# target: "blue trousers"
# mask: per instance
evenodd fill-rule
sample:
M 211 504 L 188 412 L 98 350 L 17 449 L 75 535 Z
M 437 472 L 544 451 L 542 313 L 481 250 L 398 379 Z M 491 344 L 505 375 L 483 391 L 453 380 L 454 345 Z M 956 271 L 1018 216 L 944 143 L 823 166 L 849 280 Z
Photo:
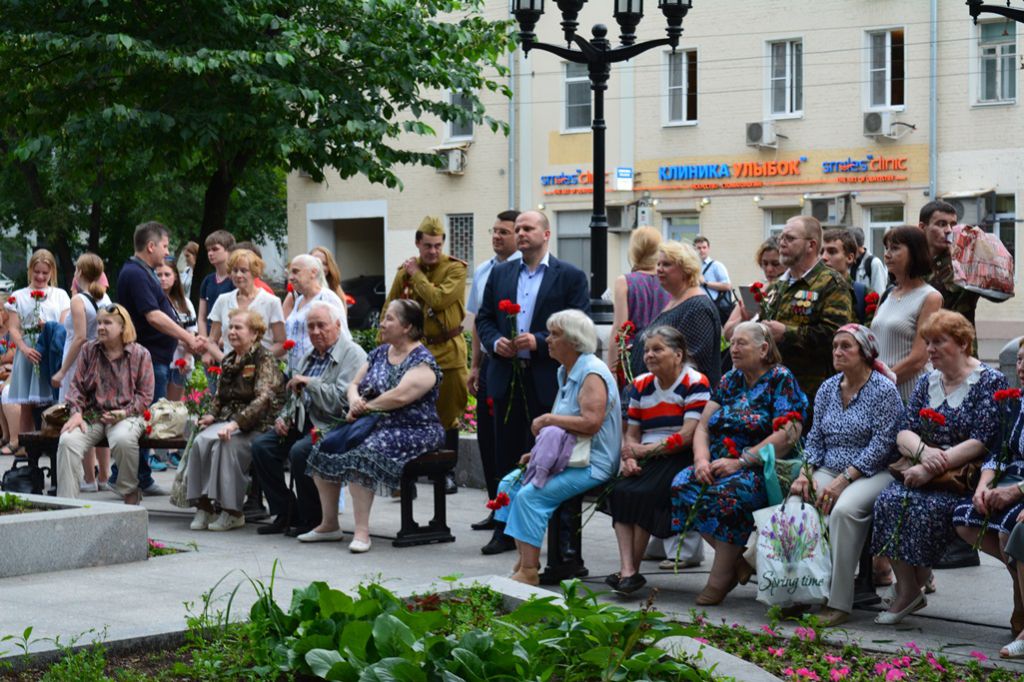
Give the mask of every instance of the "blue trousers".
M 499 492 L 506 492 L 511 499 L 511 503 L 495 512 L 495 520 L 506 523 L 505 534 L 536 547 L 541 547 L 551 516 L 562 503 L 590 489 L 601 482 L 591 476 L 591 467 L 583 468 L 568 468 L 548 479 L 543 488 L 536 488 L 532 482 L 524 486 L 520 482 L 520 470 L 516 469 L 504 476 L 498 487 Z

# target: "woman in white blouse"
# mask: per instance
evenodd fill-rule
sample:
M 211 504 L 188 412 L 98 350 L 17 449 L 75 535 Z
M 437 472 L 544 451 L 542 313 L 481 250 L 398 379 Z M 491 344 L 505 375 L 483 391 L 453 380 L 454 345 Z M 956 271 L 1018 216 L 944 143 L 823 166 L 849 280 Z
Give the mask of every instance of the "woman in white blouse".
M 263 337 L 262 345 L 276 355 L 282 350 L 285 339 L 285 328 L 281 302 L 277 297 L 255 286 L 255 279 L 263 273 L 264 261 L 253 252 L 246 249 L 239 249 L 232 252 L 228 262 L 228 270 L 236 289 L 218 297 L 208 317 L 212 324 L 206 350 L 218 363 L 231 349 L 223 330 L 226 328 L 229 313 L 236 309 L 251 310 L 259 313 L 266 322 L 270 333 Z

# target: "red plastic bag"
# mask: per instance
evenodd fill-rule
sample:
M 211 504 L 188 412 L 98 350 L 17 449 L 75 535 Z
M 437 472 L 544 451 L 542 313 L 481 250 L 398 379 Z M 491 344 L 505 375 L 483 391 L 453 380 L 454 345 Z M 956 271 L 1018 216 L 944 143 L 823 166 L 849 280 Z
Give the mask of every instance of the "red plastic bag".
M 951 250 L 955 283 L 994 301 L 1004 301 L 1014 295 L 1014 259 L 998 237 L 975 226 L 963 225 L 955 225 L 952 234 L 953 241 Z

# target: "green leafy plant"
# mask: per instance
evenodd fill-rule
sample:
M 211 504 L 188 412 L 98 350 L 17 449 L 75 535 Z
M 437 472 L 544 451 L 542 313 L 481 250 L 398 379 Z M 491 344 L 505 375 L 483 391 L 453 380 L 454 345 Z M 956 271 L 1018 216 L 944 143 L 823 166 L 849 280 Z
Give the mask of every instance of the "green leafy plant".
M 0 495 L 0 514 L 13 513 L 20 513 L 32 508 L 31 503 L 18 495 L 7 492 Z

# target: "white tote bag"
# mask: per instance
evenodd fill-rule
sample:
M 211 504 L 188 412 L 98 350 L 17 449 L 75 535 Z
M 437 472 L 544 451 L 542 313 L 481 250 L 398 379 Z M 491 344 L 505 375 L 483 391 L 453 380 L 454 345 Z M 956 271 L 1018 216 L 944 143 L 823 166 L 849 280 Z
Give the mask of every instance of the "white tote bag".
M 757 530 L 757 565 L 758 587 L 757 600 L 769 605 L 788 606 L 796 604 L 823 604 L 829 597 L 832 566 L 830 546 L 823 531 L 820 512 L 811 504 L 796 500 L 758 510 L 753 514 Z

